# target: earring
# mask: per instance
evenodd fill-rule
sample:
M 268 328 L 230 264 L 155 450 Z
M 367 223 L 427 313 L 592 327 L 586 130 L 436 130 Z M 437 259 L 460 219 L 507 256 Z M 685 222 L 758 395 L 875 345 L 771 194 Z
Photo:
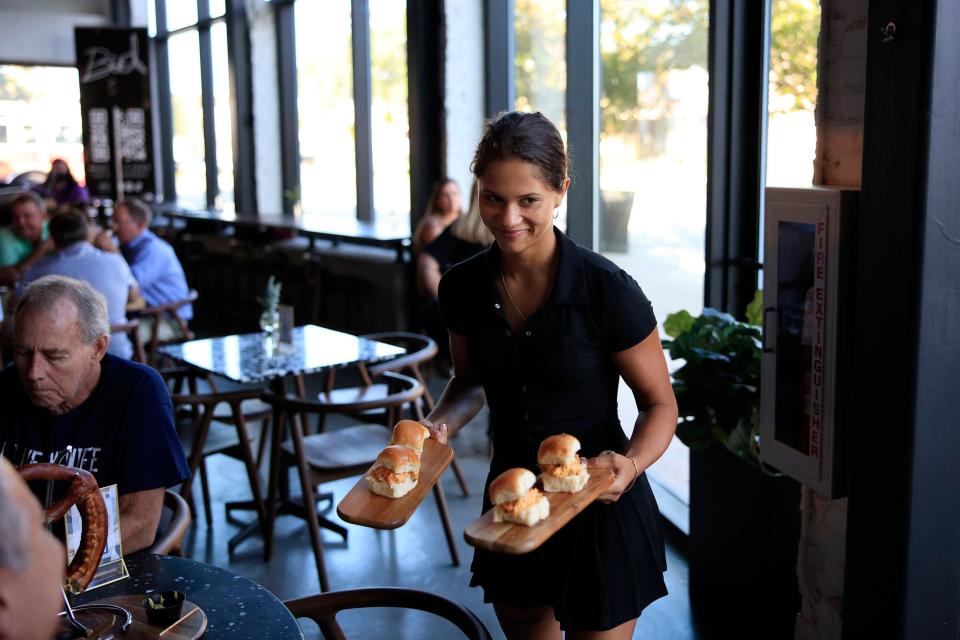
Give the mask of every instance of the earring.
M 553 219 L 557 219 L 559 215 L 559 208 L 555 209 L 555 212 L 553 216 Z

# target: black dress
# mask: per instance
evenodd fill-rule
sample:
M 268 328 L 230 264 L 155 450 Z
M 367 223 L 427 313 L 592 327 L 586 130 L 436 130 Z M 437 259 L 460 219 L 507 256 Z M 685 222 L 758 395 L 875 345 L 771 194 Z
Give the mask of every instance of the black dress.
M 529 318 L 521 336 L 512 335 L 495 282 L 499 279 L 500 252 L 497 244 L 451 269 L 440 281 L 440 306 L 449 329 L 467 338 L 469 361 L 484 386 L 494 441 L 494 455 L 485 488 L 483 511 L 491 507 L 486 490 L 492 478 L 508 468 L 518 466 L 537 471 L 536 451 L 543 438 L 561 432 L 575 435 L 582 444 L 581 455 L 592 457 L 607 449 L 621 452 L 628 441 L 619 423 L 617 408 L 618 374 L 610 354 L 636 345 L 657 328 L 650 304 L 635 281 L 607 258 L 580 247 L 557 230 L 559 261 L 553 289 L 545 304 Z M 648 604 L 667 593 L 663 578 L 666 562 L 658 509 L 646 478 L 643 474 L 630 491 L 611 506 L 596 501 L 533 553 L 507 556 L 476 549 L 473 562 L 471 586 L 482 586 L 486 602 L 552 606 L 564 630 L 605 630 L 637 617 Z

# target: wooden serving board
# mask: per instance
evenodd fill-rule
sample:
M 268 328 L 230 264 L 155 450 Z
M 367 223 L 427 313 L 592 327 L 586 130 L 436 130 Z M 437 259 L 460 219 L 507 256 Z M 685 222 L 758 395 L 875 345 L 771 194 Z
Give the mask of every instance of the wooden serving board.
M 133 615 L 133 621 L 125 633 L 121 633 L 119 615 L 103 610 L 75 612 L 79 621 L 89 628 L 100 632 L 95 638 L 108 636 L 112 633 L 114 637 L 129 640 L 195 640 L 206 634 L 207 618 L 203 610 L 188 600 L 184 601 L 180 618 L 196 609 L 197 611 L 160 636 L 169 625 L 162 627 L 153 626 L 147 620 L 146 613 L 141 603 L 147 594 L 111 597 L 87 604 L 112 604 L 126 608 Z M 60 629 L 66 631 L 68 627 L 65 619 L 61 616 Z
M 610 469 L 588 469 L 589 479 L 582 491 L 575 493 L 553 492 L 545 493 L 550 503 L 550 515 L 531 527 L 507 522 L 497 523 L 493 522 L 493 509 L 489 510 L 467 527 L 464 532 L 465 541 L 473 546 L 498 553 L 511 554 L 524 554 L 535 550 L 604 492 L 613 483 L 614 475 Z M 538 481 L 537 487 L 542 489 L 542 484 Z
M 405 524 L 438 480 L 453 459 L 453 451 L 447 444 L 442 444 L 431 438 L 425 441 L 418 484 L 406 495 L 395 499 L 389 498 L 373 493 L 368 487 L 365 476 L 360 478 L 356 484 L 337 506 L 337 513 L 345 522 L 385 530 L 395 529 Z

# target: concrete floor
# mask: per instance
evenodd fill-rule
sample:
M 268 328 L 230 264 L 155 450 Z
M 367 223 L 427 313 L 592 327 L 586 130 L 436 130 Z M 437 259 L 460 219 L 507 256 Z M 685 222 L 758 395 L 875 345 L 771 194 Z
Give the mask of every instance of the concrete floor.
M 481 589 L 469 587 L 472 548 L 462 539 L 461 531 L 480 514 L 481 504 L 480 490 L 490 462 L 486 454 L 485 417 L 483 413 L 452 442 L 473 493 L 465 498 L 450 470 L 442 477 L 462 565 L 452 566 L 433 497 L 428 497 L 406 525 L 394 531 L 381 531 L 343 523 L 349 531 L 347 544 L 330 531 L 323 532 L 328 573 L 333 590 L 373 586 L 397 586 L 436 592 L 456 600 L 476 612 L 495 638 L 503 638 L 491 605 L 483 603 Z M 261 538 L 254 536 L 242 543 L 231 557 L 227 552 L 227 540 L 238 528 L 226 520 L 223 502 L 249 498 L 248 484 L 241 462 L 219 455 L 208 458 L 214 516 L 209 526 L 201 512 L 186 538 L 184 553 L 191 558 L 228 569 L 260 583 L 283 600 L 319 592 L 319 585 L 307 530 L 303 521 L 291 516 L 280 517 L 276 525 L 276 545 L 273 560 L 263 563 Z M 693 626 L 687 588 L 687 564 L 677 547 L 683 543 L 680 537 L 668 536 L 668 571 L 665 576 L 670 595 L 650 605 L 640 618 L 634 637 L 652 640 L 682 640 L 699 638 Z M 338 616 L 349 638 L 382 639 L 460 638 L 455 626 L 426 613 L 385 609 L 346 612 Z M 357 481 L 354 477 L 325 485 L 324 490 L 334 492 L 336 501 L 342 498 Z M 320 637 L 315 626 L 309 621 L 302 622 L 307 639 Z M 201 504 L 198 480 L 195 488 L 197 506 Z M 295 494 L 299 491 L 295 476 L 291 485 Z M 327 516 L 339 522 L 334 509 Z

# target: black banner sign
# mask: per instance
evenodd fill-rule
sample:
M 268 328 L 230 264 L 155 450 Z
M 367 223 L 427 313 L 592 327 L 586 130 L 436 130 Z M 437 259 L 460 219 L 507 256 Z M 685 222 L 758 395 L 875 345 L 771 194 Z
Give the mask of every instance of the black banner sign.
M 151 201 L 156 191 L 152 136 L 148 38 L 145 28 L 97 28 L 75 27 L 77 64 L 79 79 L 84 151 L 87 186 L 92 197 L 118 200 L 125 196 L 134 196 Z

